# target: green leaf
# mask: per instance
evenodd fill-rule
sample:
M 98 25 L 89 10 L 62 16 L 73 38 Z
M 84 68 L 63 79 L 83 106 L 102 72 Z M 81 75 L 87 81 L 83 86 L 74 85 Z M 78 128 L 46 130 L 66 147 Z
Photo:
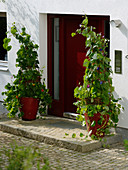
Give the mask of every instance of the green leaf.
M 88 136 L 87 134 L 85 137 L 85 140 L 87 140 Z
M 114 114 L 110 116 L 112 117 L 111 118 L 114 123 L 118 123 L 119 119 L 118 120 L 118 115 Z
M 82 22 L 83 25 L 87 26 L 88 22 L 88 18 L 86 16 L 85 18 Z
M 106 137 L 105 139 L 104 137 L 103 142 L 105 142 L 106 144 L 107 141 Z
M 5 42 L 3 44 L 3 48 L 7 50 L 8 51 L 10 51 L 12 47 L 10 44 L 10 46 L 8 45 L 11 40 L 10 38 L 6 38 L 2 41 Z
M 3 95 L 6 93 L 4 92 L 0 93 Z
M 16 31 L 15 25 L 11 28 L 11 32 L 14 36 L 16 34 L 17 30 Z
M 99 121 L 98 119 L 98 124 L 101 125 L 102 123 L 102 119 L 100 119 Z
M 83 115 L 79 115 L 76 117 L 76 121 L 77 120 L 81 122 L 85 121 L 84 120 L 84 116 Z
M 24 27 L 23 26 L 22 31 L 25 32 L 26 28 Z
M 71 35 L 73 38 L 76 34 L 77 33 L 71 33 Z
M 10 51 L 12 47 L 13 46 L 9 46 L 5 48 L 7 51 Z
M 91 97 L 91 103 L 95 102 L 94 101 L 93 97 L 92 99 Z
M 128 145 L 128 140 L 124 139 L 124 144 L 127 145 Z
M 92 134 L 92 130 L 90 130 L 88 134 L 90 136 Z
M 90 121 L 88 120 L 87 121 L 90 125 Z
M 4 38 L 3 42 L 6 44 L 7 44 L 12 40 L 9 38 Z
M 90 56 L 89 55 L 91 52 L 91 50 L 89 49 L 86 54 L 86 56 Z
M 93 140 L 97 139 L 96 138 L 96 137 L 93 133 L 91 136 L 92 141 Z
M 80 137 L 83 137 L 85 135 L 82 133 L 80 133 Z
M 76 32 L 79 34 L 81 34 L 81 29 L 77 29 Z
M 94 121 L 91 123 L 91 127 L 94 127 L 96 125 L 96 121 Z
M 85 59 L 83 63 L 83 65 L 84 67 L 88 67 L 89 63 L 88 59 Z
M 106 144 L 103 144 L 103 148 L 107 147 L 106 146 Z
M 76 138 L 76 134 L 74 132 L 72 135 L 72 138 Z
M 109 111 L 109 107 L 108 106 L 104 106 L 104 108 L 107 110 L 105 111 Z
M 95 53 L 92 58 L 95 60 L 97 59 L 97 53 Z
M 64 134 L 67 136 L 70 134 L 66 133 Z
M 101 109 L 101 105 L 97 105 L 97 109 L 100 110 Z

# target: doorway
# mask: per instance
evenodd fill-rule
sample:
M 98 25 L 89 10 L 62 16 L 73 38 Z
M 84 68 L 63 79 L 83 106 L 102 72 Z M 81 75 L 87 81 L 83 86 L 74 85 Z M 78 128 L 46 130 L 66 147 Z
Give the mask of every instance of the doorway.
M 53 100 L 51 109 L 49 109 L 49 114 L 62 117 L 64 112 L 67 112 L 76 113 L 76 107 L 72 104 L 75 102 L 74 95 L 74 89 L 78 84 L 80 82 L 82 83 L 85 70 L 85 67 L 83 67 L 83 62 L 86 57 L 85 40 L 85 39 L 82 35 L 78 35 L 74 37 L 71 37 L 71 33 L 78 29 L 80 24 L 83 20 L 82 16 L 76 15 L 54 15 L 48 14 L 48 87 Z M 89 25 L 96 27 L 96 32 L 99 33 L 101 32 L 106 38 L 109 38 L 109 17 L 107 16 L 89 16 L 88 15 Z

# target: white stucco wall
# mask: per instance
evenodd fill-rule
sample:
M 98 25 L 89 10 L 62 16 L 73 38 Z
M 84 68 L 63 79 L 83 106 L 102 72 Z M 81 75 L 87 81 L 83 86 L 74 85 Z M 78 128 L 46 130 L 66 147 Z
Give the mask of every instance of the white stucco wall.
M 6 12 L 7 14 L 7 30 L 10 30 L 10 26 L 11 27 L 13 22 L 15 22 L 18 27 L 19 28 L 20 28 L 24 25 L 27 29 L 27 31 L 32 35 L 32 39 L 36 42 L 35 43 L 39 44 L 39 13 L 37 9 L 36 0 L 35 2 L 31 0 L 27 0 L 27 2 L 24 0 L 20 1 L 14 0 L 6 0 L 5 4 L 1 2 L 0 5 L 0 12 Z M 12 75 L 16 73 L 18 69 L 15 67 L 16 61 L 16 54 L 18 47 L 19 49 L 19 44 L 12 36 L 11 46 L 12 44 L 12 50 L 8 52 L 8 71 L 4 71 L 0 70 L 0 93 L 5 90 L 4 88 L 5 84 L 6 84 L 11 81 Z M 3 97 L 1 94 L 0 96 L 0 101 L 4 100 L 3 99 Z
M 114 50 L 121 50 L 123 55 L 122 54 L 123 69 L 121 75 L 117 74 L 113 74 L 113 83 L 115 87 L 115 91 L 116 95 L 122 98 L 121 102 L 125 108 L 125 111 L 121 113 L 120 117 L 119 126 L 128 128 L 128 105 L 127 107 L 128 99 L 128 90 L 127 92 L 128 82 L 127 78 L 128 76 L 128 61 L 125 57 L 128 53 L 128 11 L 127 9 L 128 5 L 128 1 L 126 0 L 78 0 L 37 0 L 6 0 L 6 4 L 0 3 L 0 12 L 7 12 L 7 19 L 8 27 L 14 22 L 19 23 L 25 25 L 32 36 L 36 43 L 40 44 L 40 63 L 41 67 L 45 66 L 45 70 L 44 75 L 47 82 L 47 13 L 64 14 L 77 14 L 84 15 L 85 13 L 88 15 L 110 15 L 110 20 L 117 19 L 121 19 L 122 23 L 121 27 L 117 28 L 110 24 L 110 52 L 111 64 L 114 71 Z M 13 49 L 9 54 L 8 63 L 8 67 L 9 71 L 7 72 L 0 71 L 0 93 L 3 89 L 5 84 L 11 80 L 11 75 L 16 73 L 17 69 L 14 67 L 16 56 L 15 52 L 19 46 L 15 40 L 12 41 Z M 0 100 L 2 100 L 2 96 L 0 95 Z

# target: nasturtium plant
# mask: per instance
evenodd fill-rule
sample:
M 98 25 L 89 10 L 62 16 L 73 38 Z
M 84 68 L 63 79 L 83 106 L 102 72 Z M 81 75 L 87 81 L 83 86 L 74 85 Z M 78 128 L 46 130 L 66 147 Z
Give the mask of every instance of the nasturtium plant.
M 49 94 L 45 84 L 45 78 L 41 83 L 41 77 L 43 74 L 43 70 L 39 69 L 38 51 L 39 45 L 35 44 L 33 40 L 31 40 L 31 36 L 26 32 L 26 28 L 24 27 L 20 29 L 22 30 L 18 30 L 14 22 L 9 33 L 8 31 L 7 33 L 9 38 L 5 38 L 3 46 L 7 51 L 11 50 L 12 46 L 10 45 L 9 44 L 11 40 L 10 36 L 12 36 L 19 42 L 20 46 L 19 50 L 17 51 L 16 66 L 19 69 L 17 75 L 13 75 L 14 80 L 12 83 L 8 83 L 5 87 L 6 91 L 1 94 L 7 96 L 4 100 L 4 104 L 9 112 L 9 117 L 13 117 L 18 113 L 20 106 L 20 98 L 23 97 L 31 97 L 36 98 L 40 101 L 39 104 L 39 112 L 41 113 L 45 113 L 46 111 L 47 106 L 50 105 L 51 101 L 51 97 Z M 18 115 L 20 118 L 22 115 L 20 112 Z
M 108 125 L 112 125 L 116 126 L 119 120 L 118 117 L 119 113 L 120 115 L 120 110 L 122 107 L 119 103 L 120 98 L 116 99 L 115 98 L 113 94 L 114 90 L 114 88 L 112 84 L 112 79 L 111 75 L 112 73 L 112 69 L 110 63 L 111 61 L 107 54 L 106 49 L 108 45 L 109 40 L 105 39 L 101 34 L 102 33 L 97 33 L 95 32 L 95 28 L 92 26 L 88 26 L 88 19 L 86 15 L 85 18 L 80 25 L 80 26 L 79 30 L 78 28 L 75 33 L 72 33 L 72 37 L 76 36 L 79 34 L 84 36 L 85 38 L 85 46 L 87 50 L 86 56 L 83 65 L 85 68 L 85 73 L 83 77 L 83 84 L 78 86 L 74 89 L 74 97 L 78 100 L 73 104 L 77 106 L 77 111 L 79 114 L 77 118 L 77 120 L 81 121 L 82 123 L 84 120 L 83 115 L 87 112 L 88 116 L 93 117 L 95 113 L 99 113 L 102 115 L 109 115 L 109 121 Z M 95 122 L 93 121 L 91 126 L 95 126 Z

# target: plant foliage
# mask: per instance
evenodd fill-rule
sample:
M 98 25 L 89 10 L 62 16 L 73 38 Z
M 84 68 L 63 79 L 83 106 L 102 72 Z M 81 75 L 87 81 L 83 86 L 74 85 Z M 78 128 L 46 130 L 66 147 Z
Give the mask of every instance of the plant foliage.
M 128 140 L 126 138 L 124 141 L 124 146 L 127 151 L 128 151 Z
M 20 48 L 17 52 L 16 67 L 20 68 L 19 69 L 17 75 L 13 75 L 14 80 L 12 83 L 8 83 L 5 87 L 6 91 L 2 93 L 2 95 L 6 95 L 6 98 L 4 100 L 4 104 L 9 112 L 9 117 L 14 117 L 17 113 L 20 107 L 21 107 L 20 102 L 20 98 L 23 97 L 31 97 L 36 98 L 40 101 L 39 106 L 39 111 L 40 113 L 44 113 L 46 112 L 46 108 L 51 102 L 51 98 L 46 87 L 45 83 L 45 79 L 44 78 L 42 83 L 41 81 L 41 77 L 43 73 L 43 70 L 39 70 L 38 51 L 39 46 L 32 41 L 30 35 L 26 33 L 26 29 L 24 26 L 19 32 L 14 22 L 11 28 L 10 34 L 16 38 L 20 44 Z M 12 41 L 10 37 L 4 39 L 4 43 L 3 46 L 7 51 L 11 50 L 12 46 L 8 44 Z M 21 117 L 23 113 L 19 113 L 18 116 Z
M 107 54 L 106 49 L 108 46 L 108 40 L 104 38 L 105 37 L 100 34 L 102 33 L 97 33 L 95 32 L 95 28 L 91 26 L 88 26 L 88 19 L 85 15 L 85 18 L 80 25 L 80 28 L 75 31 L 77 32 L 73 33 L 72 34 L 72 38 L 73 37 L 79 34 L 85 37 L 85 46 L 87 50 L 86 56 L 83 65 L 85 68 L 85 73 L 83 77 L 83 84 L 78 86 L 74 89 L 74 96 L 77 100 L 78 101 L 73 104 L 77 106 L 77 112 L 81 114 L 76 118 L 83 123 L 84 119 L 82 115 L 86 113 L 91 117 L 93 117 L 97 112 L 101 113 L 103 120 L 103 115 L 109 115 L 110 119 L 109 124 L 109 126 L 113 125 L 117 126 L 116 125 L 118 121 L 118 116 L 120 113 L 121 105 L 117 102 L 121 99 L 120 98 L 116 99 L 115 98 L 113 94 L 114 90 L 114 88 L 112 84 L 112 77 L 111 79 L 112 70 L 110 64 L 111 60 L 108 58 Z M 93 122 L 92 126 L 95 126 L 95 122 Z
M 41 154 L 40 150 L 36 147 L 32 147 L 30 146 L 26 147 L 22 146 L 18 146 L 17 144 L 11 144 L 10 149 L 4 148 L 2 149 L 0 157 L 0 169 L 4 163 L 6 169 L 9 170 L 29 170 L 33 169 L 44 170 L 50 170 L 50 167 L 48 159 L 42 154 Z

